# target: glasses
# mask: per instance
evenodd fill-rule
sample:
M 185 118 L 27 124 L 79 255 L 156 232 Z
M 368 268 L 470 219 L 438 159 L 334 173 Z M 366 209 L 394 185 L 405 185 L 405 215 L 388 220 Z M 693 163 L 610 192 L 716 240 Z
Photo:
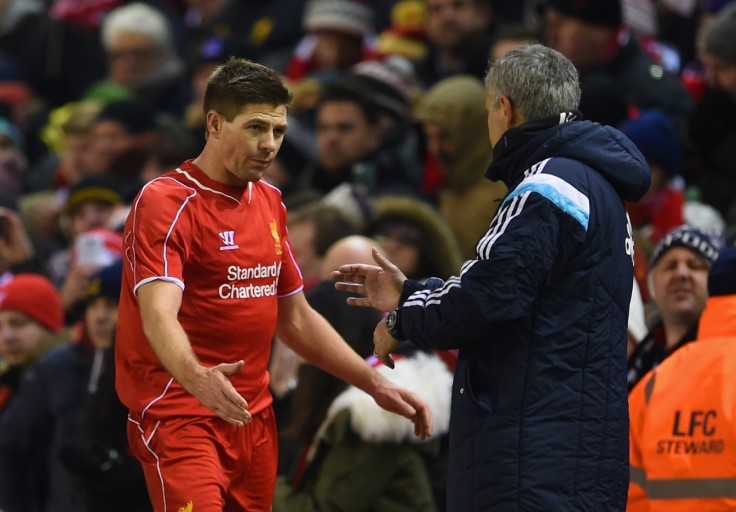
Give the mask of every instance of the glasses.
M 136 48 L 120 50 L 110 50 L 107 54 L 110 61 L 128 60 L 138 62 L 148 60 L 158 56 L 160 52 L 155 48 L 149 47 L 147 48 Z

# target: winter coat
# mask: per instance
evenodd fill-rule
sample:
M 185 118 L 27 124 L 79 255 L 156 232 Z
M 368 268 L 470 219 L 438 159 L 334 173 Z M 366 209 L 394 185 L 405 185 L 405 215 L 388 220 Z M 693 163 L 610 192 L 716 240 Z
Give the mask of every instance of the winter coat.
M 84 398 L 93 358 L 81 344 L 70 344 L 51 350 L 26 372 L 17 396 L 0 421 L 0 510 L 7 512 L 75 512 L 85 510 L 81 493 L 74 488 L 71 475 L 61 462 L 59 452 L 66 432 L 75 430 Z
M 494 161 L 487 173 L 489 179 L 502 179 L 510 189 L 485 236 L 477 244 L 477 259 L 466 262 L 459 276 L 444 282 L 432 278 L 424 285 L 407 280 L 401 298 L 399 329 L 414 345 L 443 349 L 460 348 L 453 390 L 448 479 L 448 511 L 624 511 L 628 481 L 628 413 L 626 375 L 627 319 L 633 280 L 633 239 L 623 200 L 638 201 L 650 187 L 650 175 L 643 156 L 630 141 L 617 130 L 586 121 L 574 121 L 578 114 L 570 112 L 551 118 L 526 123 L 505 133 L 494 150 Z
M 733 390 L 736 384 L 736 295 L 710 297 L 703 315 L 697 340 L 680 349 L 642 379 L 632 392 L 630 398 L 631 424 L 631 479 L 628 508 L 630 512 L 648 512 L 731 511 L 736 507 L 736 402 L 733 398 Z
M 438 449 L 437 439 L 448 431 L 452 373 L 438 356 L 421 353 L 409 358 L 397 359 L 394 371 L 382 366 L 377 370 L 398 385 L 416 393 L 428 404 L 434 415 L 434 431 L 430 441 L 422 441 L 413 434 L 413 425 L 409 420 L 381 409 L 370 396 L 354 387 L 349 388 L 334 400 L 309 452 L 306 464 L 296 483 L 281 478 L 277 483 L 273 512 L 431 512 L 435 509 L 427 463 Z

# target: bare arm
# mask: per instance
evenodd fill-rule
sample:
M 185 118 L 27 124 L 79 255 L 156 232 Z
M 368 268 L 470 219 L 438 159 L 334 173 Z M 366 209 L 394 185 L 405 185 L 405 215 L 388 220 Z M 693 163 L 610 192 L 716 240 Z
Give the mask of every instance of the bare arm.
M 302 292 L 279 300 L 279 316 L 276 333 L 284 342 L 305 359 L 371 395 L 382 408 L 409 418 L 414 422 L 416 435 L 421 438 L 425 438 L 432 434 L 432 415 L 427 405 L 411 392 L 397 387 L 371 368 L 339 335 L 326 320 L 309 306 Z
M 141 286 L 137 292 L 143 328 L 144 332 L 160 362 L 182 387 L 198 399 L 202 404 L 228 423 L 239 426 L 249 422 L 251 418 L 246 401 L 234 388 L 227 377 L 243 369 L 243 360 L 233 363 L 223 363 L 209 369 L 201 364 L 192 349 L 186 333 L 177 318 L 182 299 L 182 289 L 175 284 L 160 280 L 155 280 Z

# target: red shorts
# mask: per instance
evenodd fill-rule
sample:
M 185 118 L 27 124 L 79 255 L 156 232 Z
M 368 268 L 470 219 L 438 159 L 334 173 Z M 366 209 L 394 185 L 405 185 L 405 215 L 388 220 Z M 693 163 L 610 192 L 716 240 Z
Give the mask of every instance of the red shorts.
M 156 512 L 267 512 L 271 510 L 277 470 L 278 450 L 275 418 L 271 407 L 253 416 L 251 423 L 239 428 L 219 418 L 183 417 L 167 420 L 141 420 L 134 415 L 129 416 L 127 433 L 132 452 L 142 465 L 151 501 Z

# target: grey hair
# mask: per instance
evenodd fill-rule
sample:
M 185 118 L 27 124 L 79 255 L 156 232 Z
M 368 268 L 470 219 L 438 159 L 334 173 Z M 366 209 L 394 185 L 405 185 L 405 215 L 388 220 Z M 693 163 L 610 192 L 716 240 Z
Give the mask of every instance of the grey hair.
M 106 16 L 101 27 L 101 37 L 104 49 L 109 50 L 115 37 L 121 33 L 131 33 L 138 34 L 148 37 L 158 49 L 166 54 L 173 52 L 173 37 L 169 22 L 165 15 L 155 8 L 140 2 L 134 2 L 114 9 Z
M 493 107 L 497 106 L 501 96 L 507 96 L 527 121 L 543 118 L 578 108 L 581 92 L 577 70 L 571 61 L 557 51 L 540 44 L 520 46 L 510 51 L 500 59 L 491 65 L 485 77 L 485 89 Z

